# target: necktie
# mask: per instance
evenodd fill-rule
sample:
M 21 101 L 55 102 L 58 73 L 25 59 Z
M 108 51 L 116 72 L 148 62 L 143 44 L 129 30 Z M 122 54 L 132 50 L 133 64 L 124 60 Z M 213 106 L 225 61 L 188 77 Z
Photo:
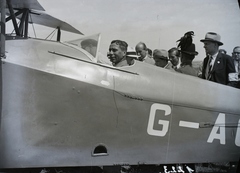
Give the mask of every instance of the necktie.
M 209 63 L 208 67 L 209 65 L 208 71 L 208 75 L 207 80 L 210 80 L 211 76 L 211 71 L 213 64 L 212 63 L 213 57 L 211 55 L 209 58 Z
M 238 61 L 238 80 L 240 80 L 240 61 Z

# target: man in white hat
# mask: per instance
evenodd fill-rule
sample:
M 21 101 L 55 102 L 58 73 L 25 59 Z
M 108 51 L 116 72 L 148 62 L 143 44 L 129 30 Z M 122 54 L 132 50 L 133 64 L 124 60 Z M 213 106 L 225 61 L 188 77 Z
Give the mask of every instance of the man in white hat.
M 128 46 L 126 56 L 127 63 L 130 65 L 133 65 L 135 60 L 138 60 L 139 57 L 138 57 L 136 52 L 135 51 L 132 47 Z
M 204 43 L 204 47 L 207 55 L 203 62 L 202 74 L 202 78 L 207 80 L 226 85 L 235 86 L 236 86 L 237 80 L 237 76 L 232 58 L 228 55 L 220 53 L 219 50 L 219 46 L 223 45 L 223 44 L 220 40 L 221 38 L 219 34 L 213 32 L 209 32 L 205 35 L 205 39 L 199 40 Z

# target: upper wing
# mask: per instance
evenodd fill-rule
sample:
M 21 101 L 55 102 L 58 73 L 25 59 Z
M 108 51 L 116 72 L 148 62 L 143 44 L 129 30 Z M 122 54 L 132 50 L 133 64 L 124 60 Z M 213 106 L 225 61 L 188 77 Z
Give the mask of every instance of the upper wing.
M 45 11 L 45 9 L 41 6 L 37 0 L 11 0 L 12 7 L 15 8 L 23 9 L 24 8 L 36 10 Z
M 55 28 L 59 27 L 62 30 L 75 33 L 77 34 L 81 34 L 84 35 L 81 32 L 69 24 L 52 16 L 45 13 L 45 9 L 41 6 L 37 0 L 11 0 L 11 4 L 14 10 L 27 9 L 29 9 L 29 22 L 32 23 L 38 24 L 49 27 Z M 15 16 L 19 19 L 21 19 L 22 15 L 23 14 L 19 14 L 21 15 Z M 7 10 L 5 14 L 10 15 L 10 14 Z
M 49 27 L 56 28 L 58 27 L 62 29 L 60 30 L 66 30 L 64 31 L 72 32 L 77 34 L 81 34 L 84 35 L 81 32 L 69 24 L 52 16 L 45 13 L 44 12 L 36 11 L 31 10 L 30 12 L 29 23 L 33 23 L 43 25 Z M 19 18 L 21 17 L 20 15 Z

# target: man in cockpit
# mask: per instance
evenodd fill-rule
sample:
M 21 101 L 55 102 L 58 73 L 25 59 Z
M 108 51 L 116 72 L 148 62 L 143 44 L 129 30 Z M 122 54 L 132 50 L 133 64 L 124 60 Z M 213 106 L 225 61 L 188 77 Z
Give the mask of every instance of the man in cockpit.
M 118 67 L 129 66 L 129 65 L 126 58 L 127 53 L 127 49 L 128 45 L 125 41 L 119 40 L 113 40 L 110 45 L 109 48 L 108 57 L 112 63 L 114 65 L 112 66 Z

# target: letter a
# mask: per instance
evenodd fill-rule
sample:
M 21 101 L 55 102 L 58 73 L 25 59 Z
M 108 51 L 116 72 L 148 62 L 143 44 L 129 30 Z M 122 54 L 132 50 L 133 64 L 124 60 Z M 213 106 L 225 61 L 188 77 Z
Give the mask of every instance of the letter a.
M 211 132 L 207 141 L 208 143 L 212 143 L 214 139 L 218 139 L 220 140 L 220 144 L 224 144 L 226 143 L 225 138 L 225 114 L 221 113 L 220 113 L 217 118 L 213 128 Z M 224 126 L 220 127 L 222 126 L 218 126 L 222 124 Z M 217 133 L 218 131 L 219 129 L 219 133 Z

